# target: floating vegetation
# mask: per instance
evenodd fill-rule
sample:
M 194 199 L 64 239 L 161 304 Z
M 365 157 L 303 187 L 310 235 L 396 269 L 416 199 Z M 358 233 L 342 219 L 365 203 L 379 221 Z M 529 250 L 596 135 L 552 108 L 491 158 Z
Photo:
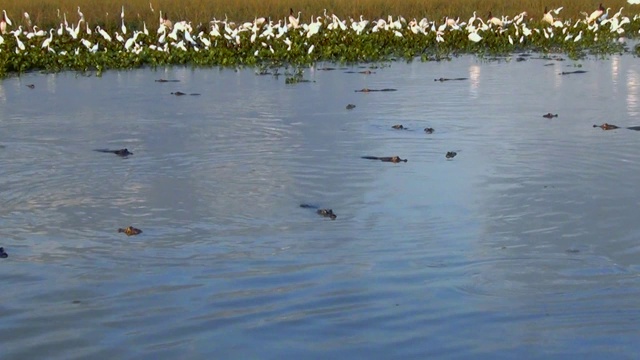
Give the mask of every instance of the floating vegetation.
M 158 28 L 150 31 L 145 23 L 125 23 L 124 7 L 121 13 L 121 27 L 108 31 L 98 26 L 92 27 L 78 8 L 78 15 L 65 16 L 60 26 L 47 30 L 41 29 L 30 20 L 13 22 L 3 13 L 0 29 L 0 76 L 34 70 L 54 71 L 69 70 L 100 73 L 107 69 L 123 69 L 172 65 L 209 66 L 254 66 L 262 68 L 261 73 L 267 74 L 269 68 L 286 65 L 298 66 L 323 61 L 340 63 L 375 62 L 403 59 L 407 60 L 440 61 L 461 54 L 473 54 L 489 59 L 498 55 L 533 51 L 545 53 L 563 52 L 574 59 L 590 54 L 610 54 L 625 52 L 626 36 L 635 37 L 640 29 L 640 15 L 629 17 L 622 14 L 622 9 L 610 15 L 599 8 L 577 19 L 558 19 L 561 8 L 545 12 L 542 20 L 530 19 L 525 11 L 514 16 L 492 16 L 481 18 L 474 13 L 467 21 L 450 18 L 432 20 L 426 19 L 406 19 L 400 16 L 368 20 L 361 18 L 344 20 L 330 14 L 312 17 L 310 23 L 302 23 L 299 13 L 273 20 L 259 18 L 243 23 L 214 19 L 207 23 L 195 25 L 188 21 L 173 22 L 161 15 Z M 286 78 L 286 83 L 292 84 L 306 81 L 294 74 Z M 358 72 L 371 75 L 371 69 Z M 549 60 L 561 60 L 557 57 L 548 56 Z

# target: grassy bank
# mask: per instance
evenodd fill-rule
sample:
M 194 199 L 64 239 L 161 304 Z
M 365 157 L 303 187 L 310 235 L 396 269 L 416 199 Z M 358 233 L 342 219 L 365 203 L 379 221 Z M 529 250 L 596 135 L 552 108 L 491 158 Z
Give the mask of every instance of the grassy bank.
M 125 4 L 125 22 L 128 26 L 140 28 L 143 20 L 151 29 L 158 26 L 159 11 L 163 11 L 172 21 L 189 20 L 195 25 L 209 22 L 212 18 L 223 19 L 227 16 L 230 20 L 239 21 L 253 20 L 256 16 L 269 17 L 275 21 L 285 18 L 289 13 L 289 7 L 302 12 L 301 20 L 308 23 L 312 15 L 322 15 L 325 8 L 329 14 L 333 13 L 342 18 L 358 18 L 362 15 L 367 19 L 387 18 L 388 15 L 401 15 L 409 19 L 426 17 L 432 20 L 448 17 L 460 17 L 466 21 L 476 10 L 478 16 L 486 17 L 490 11 L 496 16 L 507 15 L 511 17 L 524 11 L 528 13 L 530 19 L 539 20 L 542 16 L 545 5 L 551 8 L 564 7 L 559 16 L 565 19 L 582 17 L 581 10 L 590 13 L 596 9 L 601 0 L 571 0 L 559 1 L 527 0 L 518 1 L 494 0 L 404 0 L 400 1 L 378 0 L 352 0 L 348 1 L 332 0 L 199 0 L 152 0 L 153 11 L 152 13 L 149 0 L 46 0 L 4 0 L 1 5 L 14 23 L 27 25 L 22 13 L 28 12 L 33 23 L 45 28 L 55 27 L 62 21 L 58 14 L 58 8 L 61 15 L 66 13 L 69 22 L 77 22 L 79 18 L 77 11 L 78 5 L 91 26 L 100 25 L 109 29 L 114 29 L 120 25 L 121 6 Z M 640 13 L 640 5 L 630 5 L 624 0 L 610 0 L 604 2 L 603 6 L 611 8 L 611 15 L 624 6 L 627 13 Z

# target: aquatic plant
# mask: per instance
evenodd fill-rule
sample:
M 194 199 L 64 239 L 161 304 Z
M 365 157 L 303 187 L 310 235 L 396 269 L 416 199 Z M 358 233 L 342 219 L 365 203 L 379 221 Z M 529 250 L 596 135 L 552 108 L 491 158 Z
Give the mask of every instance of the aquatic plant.
M 0 38 L 0 76 L 33 70 L 58 71 L 64 70 L 95 71 L 99 74 L 105 69 L 126 69 L 144 66 L 187 65 L 196 66 L 276 66 L 284 64 L 301 65 L 322 61 L 348 63 L 420 58 L 424 61 L 445 59 L 456 54 L 465 53 L 487 56 L 525 51 L 536 51 L 545 53 L 560 52 L 576 58 L 589 54 L 608 54 L 625 51 L 625 36 L 636 36 L 640 28 L 640 15 L 626 17 L 621 10 L 610 14 L 598 9 L 575 20 L 554 18 L 548 9 L 540 20 L 532 20 L 523 12 L 511 17 L 505 16 L 482 19 L 474 14 L 467 21 L 447 18 L 437 22 L 426 18 L 408 20 L 399 16 L 367 20 L 362 16 L 357 19 L 344 20 L 334 15 L 325 14 L 311 18 L 309 23 L 301 22 L 299 13 L 292 12 L 289 16 L 276 21 L 256 17 L 252 22 L 236 23 L 226 20 L 213 20 L 204 25 L 193 26 L 191 22 L 183 21 L 171 22 L 164 17 L 160 18 L 158 28 L 149 30 L 143 21 L 141 29 L 125 24 L 124 7 L 120 14 L 122 26 L 114 31 L 107 31 L 99 25 L 92 29 L 78 7 L 77 23 L 72 23 L 67 19 L 57 27 L 45 31 L 30 23 L 19 25 L 3 14 L 4 31 Z M 288 77 L 287 83 L 301 82 L 302 78 Z M 554 16 L 561 13 L 562 7 L 553 10 Z

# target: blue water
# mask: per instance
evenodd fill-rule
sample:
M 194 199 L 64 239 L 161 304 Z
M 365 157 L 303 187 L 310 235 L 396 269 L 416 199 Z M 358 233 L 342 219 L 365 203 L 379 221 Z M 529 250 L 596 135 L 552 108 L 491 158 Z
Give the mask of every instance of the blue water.
M 640 202 L 636 181 L 640 178 L 640 133 L 623 127 L 640 125 L 640 69 L 632 56 L 615 56 L 608 59 L 558 62 L 542 60 L 488 62 L 465 56 L 446 62 L 389 63 L 368 75 L 305 68 L 304 77 L 313 83 L 285 84 L 285 77 L 257 76 L 253 69 L 168 69 L 107 72 L 100 77 L 71 73 L 22 75 L 0 81 L 0 244 L 10 256 L 0 260 L 3 287 L 0 293 L 0 358 L 83 359 L 87 358 L 150 359 L 414 358 L 567 359 L 635 358 L 639 352 L 640 228 L 635 211 Z M 332 209 L 338 216 L 334 222 L 299 206 L 302 202 Z M 407 157 L 408 162 L 397 164 L 361 159 L 362 155 Z M 126 148 L 135 154 L 127 158 L 91 150 Z M 144 232 L 130 238 L 116 230 L 133 224 Z M 396 88 L 395 92 L 356 93 L 361 88 Z M 624 128 L 610 131 L 591 127 L 604 121 Z M 434 82 L 433 78 L 467 77 L 464 81 Z M 588 73 L 561 76 L 557 73 L 580 69 Z M 155 83 L 160 78 L 181 80 L 177 83 Z M 560 115 L 552 120 L 541 117 L 548 111 Z M 202 95 L 173 97 L 175 91 Z M 449 150 L 459 153 L 453 160 L 444 158 Z M 410 130 L 390 129 L 400 123 Z

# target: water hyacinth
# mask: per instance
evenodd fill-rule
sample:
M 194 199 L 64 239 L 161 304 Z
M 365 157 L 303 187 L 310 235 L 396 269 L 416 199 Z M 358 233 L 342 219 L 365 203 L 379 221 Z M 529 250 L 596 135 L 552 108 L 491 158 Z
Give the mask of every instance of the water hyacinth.
M 588 53 L 605 54 L 625 51 L 625 38 L 638 36 L 640 28 L 640 15 L 625 15 L 623 9 L 611 14 L 601 6 L 592 12 L 584 12 L 580 19 L 560 19 L 562 8 L 545 9 L 542 19 L 530 19 L 525 11 L 514 16 L 492 16 L 482 18 L 474 13 L 466 20 L 458 18 L 430 19 L 406 19 L 400 16 L 375 19 L 341 19 L 335 15 L 326 13 L 320 16 L 309 16 L 309 22 L 305 22 L 301 13 L 290 10 L 290 15 L 276 21 L 257 16 L 251 21 L 240 23 L 215 18 L 208 23 L 195 25 L 185 20 L 173 22 L 159 11 L 158 27 L 149 29 L 144 21 L 139 28 L 125 23 L 125 8 L 120 9 L 121 26 L 109 32 L 98 25 L 92 28 L 79 7 L 73 21 L 65 13 L 59 27 L 44 30 L 32 23 L 26 12 L 20 25 L 11 19 L 4 10 L 0 24 L 0 76 L 34 70 L 57 71 L 65 70 L 94 71 L 168 65 L 223 66 L 282 64 L 302 65 L 322 61 L 346 63 L 380 61 L 399 58 L 410 60 L 417 57 L 426 60 L 444 58 L 453 54 L 466 53 L 480 55 L 505 54 L 522 51 L 561 52 L 577 57 Z

